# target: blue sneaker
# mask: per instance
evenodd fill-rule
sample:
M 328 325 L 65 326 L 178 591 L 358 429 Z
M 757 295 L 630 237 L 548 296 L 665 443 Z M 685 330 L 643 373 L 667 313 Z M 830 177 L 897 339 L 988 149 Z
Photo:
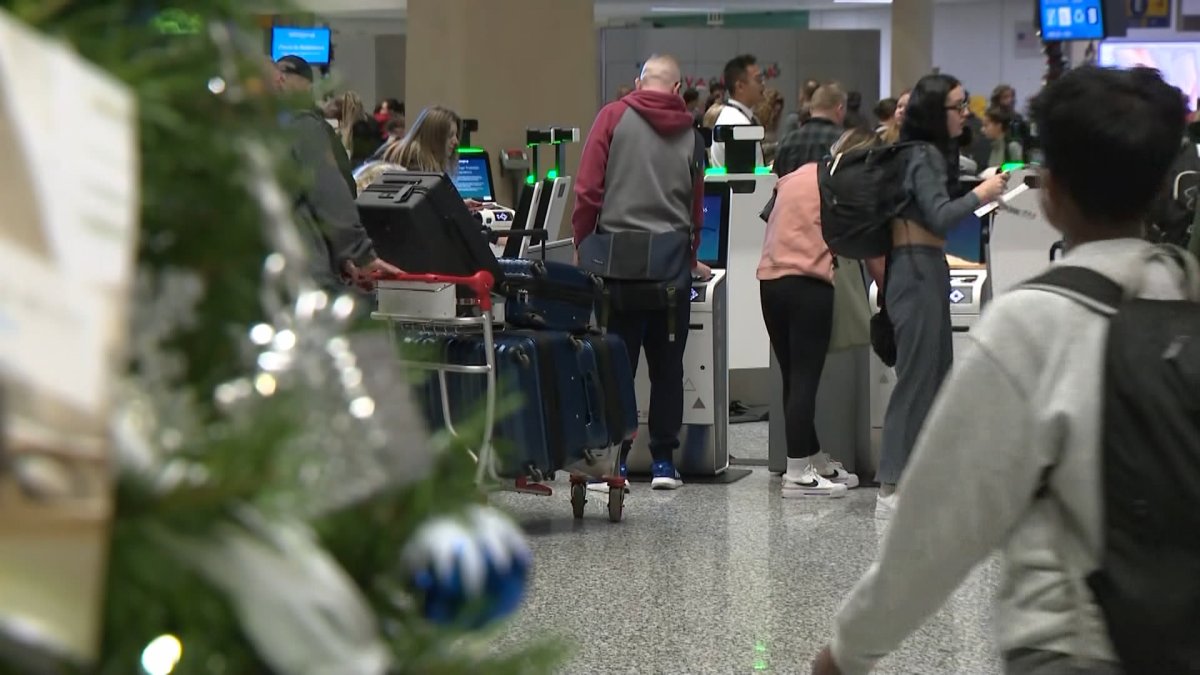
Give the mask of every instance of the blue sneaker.
M 660 461 L 653 463 L 651 472 L 652 476 L 651 488 L 657 490 L 675 490 L 682 486 L 683 482 L 671 461 Z

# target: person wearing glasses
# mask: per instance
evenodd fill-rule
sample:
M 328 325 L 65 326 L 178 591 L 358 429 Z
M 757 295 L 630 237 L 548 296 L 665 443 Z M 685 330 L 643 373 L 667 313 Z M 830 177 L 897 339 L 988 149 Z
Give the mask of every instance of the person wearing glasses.
M 900 143 L 914 143 L 906 152 L 903 188 L 906 203 L 893 223 L 893 248 L 887 258 L 883 301 L 895 330 L 897 380 L 885 416 L 878 478 L 881 485 L 876 508 L 876 517 L 889 520 L 897 501 L 896 487 L 939 388 L 952 363 L 952 333 L 949 303 L 949 270 L 944 251 L 947 232 L 977 208 L 1001 197 L 1008 179 L 1002 173 L 983 182 L 971 192 L 954 200 L 949 195 L 959 178 L 957 138 L 962 134 L 970 107 L 964 89 L 956 79 L 943 73 L 923 77 L 911 92 L 900 132 Z

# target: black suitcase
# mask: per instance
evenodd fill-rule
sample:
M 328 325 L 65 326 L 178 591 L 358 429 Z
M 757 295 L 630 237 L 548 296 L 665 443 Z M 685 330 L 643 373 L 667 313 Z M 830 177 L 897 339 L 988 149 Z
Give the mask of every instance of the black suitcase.
M 492 252 L 481 225 L 472 216 L 449 178 L 441 174 L 397 171 L 384 173 L 358 196 L 357 202 L 360 218 L 380 258 L 410 273 L 431 273 L 468 276 L 482 270 L 491 273 L 497 285 L 503 281 L 503 273 Z
M 542 330 L 556 330 L 583 334 L 594 326 L 594 310 L 601 296 L 603 283 L 600 278 L 573 265 L 549 261 L 501 258 L 499 263 L 504 273 L 504 279 L 500 289 L 505 297 L 505 320 L 509 325 Z

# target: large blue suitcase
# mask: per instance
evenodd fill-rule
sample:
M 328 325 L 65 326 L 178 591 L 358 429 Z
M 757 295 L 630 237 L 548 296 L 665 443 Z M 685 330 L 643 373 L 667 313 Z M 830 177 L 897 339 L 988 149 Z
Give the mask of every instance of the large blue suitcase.
M 551 261 L 502 258 L 499 262 L 505 276 L 499 287 L 505 298 L 505 320 L 507 324 L 518 327 L 579 333 L 589 330 L 593 325 L 594 309 L 601 295 L 604 283 L 598 277 L 573 265 Z
M 561 331 L 510 330 L 500 334 L 506 339 L 526 341 L 541 354 L 541 366 L 550 369 L 546 382 L 552 386 L 551 396 L 559 399 L 553 403 L 558 408 L 561 424 L 561 440 L 568 463 L 583 458 L 587 450 L 599 450 L 609 447 L 601 372 L 594 354 L 580 338 Z
M 602 376 L 595 354 L 584 341 L 561 331 L 497 331 L 494 336 L 499 401 L 509 396 L 520 396 L 520 410 L 496 419 L 492 437 L 499 457 L 498 472 L 505 477 L 528 476 L 537 471 L 545 475 L 584 458 L 590 450 L 601 450 L 611 445 Z M 483 338 L 477 336 L 451 337 L 405 337 L 405 344 L 424 348 L 427 359 L 462 365 L 481 365 L 485 363 Z M 486 378 L 480 375 L 448 373 L 446 377 L 451 418 L 459 426 L 471 415 L 481 410 L 486 392 Z M 433 428 L 445 428 L 439 381 L 435 374 L 416 389 L 427 420 Z M 436 346 L 430 351 L 430 340 Z
M 597 364 L 604 396 L 604 412 L 609 443 L 614 446 L 633 438 L 638 426 L 636 397 L 633 371 L 626 346 L 621 338 L 615 334 L 590 334 L 580 337 L 586 350 L 592 353 Z

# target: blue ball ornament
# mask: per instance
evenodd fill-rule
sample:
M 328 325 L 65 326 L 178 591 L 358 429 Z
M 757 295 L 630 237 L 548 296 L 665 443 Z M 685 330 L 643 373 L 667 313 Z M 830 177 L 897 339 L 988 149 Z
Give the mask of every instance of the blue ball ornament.
M 522 603 L 532 562 L 532 555 L 522 533 L 508 518 L 490 507 L 473 506 L 461 518 L 443 517 L 432 520 L 419 528 L 405 549 L 403 555 L 406 577 L 419 601 L 423 616 L 433 623 L 479 629 L 513 614 Z

